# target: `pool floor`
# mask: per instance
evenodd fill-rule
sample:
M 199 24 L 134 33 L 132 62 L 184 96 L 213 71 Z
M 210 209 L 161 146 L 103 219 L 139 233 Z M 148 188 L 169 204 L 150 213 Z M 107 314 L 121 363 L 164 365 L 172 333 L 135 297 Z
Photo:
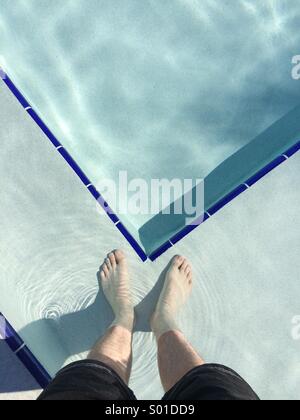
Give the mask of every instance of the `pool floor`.
M 190 304 L 180 318 L 180 325 L 192 343 L 208 362 L 217 362 L 229 365 L 245 377 L 263 399 L 298 399 L 299 379 L 299 341 L 292 338 L 293 318 L 300 313 L 298 294 L 300 265 L 299 260 L 299 154 L 295 155 L 234 201 L 156 261 L 143 264 L 123 237 L 105 215 L 101 216 L 92 197 L 29 116 L 6 88 L 0 87 L 0 136 L 3 140 L 1 157 L 2 203 L 0 210 L 1 247 L 0 252 L 0 308 L 44 367 L 53 375 L 62 365 L 83 358 L 94 341 L 102 334 L 113 317 L 99 289 L 96 273 L 103 258 L 109 250 L 122 247 L 128 256 L 131 269 L 134 298 L 137 305 L 138 322 L 134 340 L 134 359 L 131 385 L 139 398 L 159 398 L 162 394 L 156 363 L 155 340 L 149 332 L 148 319 L 156 299 L 158 290 L 151 293 L 160 273 L 174 253 L 183 254 L 190 258 L 195 274 L 195 286 Z M 265 205 L 260 205 L 266 196 Z

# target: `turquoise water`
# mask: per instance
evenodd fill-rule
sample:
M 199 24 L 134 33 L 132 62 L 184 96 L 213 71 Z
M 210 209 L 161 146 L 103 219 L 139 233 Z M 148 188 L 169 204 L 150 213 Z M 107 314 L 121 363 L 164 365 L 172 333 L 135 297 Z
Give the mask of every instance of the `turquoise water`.
M 0 135 L 2 146 L 0 170 L 2 183 L 0 270 L 1 309 L 52 376 L 63 364 L 85 357 L 89 348 L 110 323 L 112 315 L 97 282 L 96 272 L 108 250 L 123 246 L 130 260 L 134 299 L 138 307 L 137 331 L 134 336 L 134 361 L 131 385 L 140 398 L 159 398 L 162 394 L 156 363 L 156 346 L 146 321 L 155 302 L 158 276 L 174 252 L 187 255 L 195 268 L 195 287 L 190 303 L 181 317 L 180 324 L 192 343 L 207 361 L 228 364 L 244 376 L 263 398 L 299 398 L 299 342 L 292 337 L 292 321 L 299 313 L 299 155 L 292 158 L 154 263 L 141 263 L 110 221 L 99 216 L 93 199 L 29 117 L 1 84 L 0 91 Z M 0 1 L 1 63 L 57 136 L 95 183 L 105 175 L 114 178 L 120 169 L 127 169 L 132 176 L 198 177 L 207 175 L 227 158 L 284 116 L 291 129 L 298 112 L 298 84 L 291 79 L 291 57 L 299 52 L 299 5 L 289 1 L 240 2 L 188 1 L 113 1 L 29 1 Z M 129 218 L 137 230 L 146 222 L 143 218 Z M 284 127 L 280 125 L 275 137 L 278 142 Z
M 296 83 L 291 76 L 291 58 L 298 53 L 300 37 L 297 27 L 300 16 L 300 4 L 286 0 L 250 1 L 175 0 L 159 1 L 117 0 L 113 1 L 89 0 L 74 0 L 61 2 L 56 0 L 1 0 L 1 61 L 7 71 L 46 123 L 53 131 L 95 185 L 104 178 L 118 179 L 119 170 L 126 170 L 130 179 L 139 177 L 149 181 L 154 178 L 207 178 L 213 170 L 299 104 L 299 95 Z M 153 215 L 128 215 L 122 217 L 133 233 L 143 241 L 143 226 Z
M 293 339 L 292 330 L 295 326 L 291 321 L 300 314 L 299 301 L 299 238 L 300 220 L 299 213 L 300 153 L 289 160 L 182 241 L 172 250 L 153 263 L 142 263 L 107 217 L 99 217 L 93 199 L 65 163 L 4 85 L 0 82 L 0 137 L 2 141 L 0 159 L 1 192 L 0 221 L 0 308 L 38 359 L 53 376 L 63 365 L 86 356 L 88 350 L 112 321 L 112 314 L 99 288 L 96 273 L 107 251 L 122 246 L 129 258 L 133 294 L 138 316 L 134 341 L 133 372 L 130 385 L 139 397 L 147 399 L 160 398 L 163 394 L 157 369 L 155 340 L 149 332 L 148 320 L 161 284 L 156 282 L 163 269 L 175 253 L 186 255 L 194 267 L 194 289 L 189 304 L 180 317 L 180 325 L 190 341 L 208 362 L 217 362 L 229 365 L 245 377 L 263 399 L 299 399 L 300 379 L 299 349 L 300 341 Z

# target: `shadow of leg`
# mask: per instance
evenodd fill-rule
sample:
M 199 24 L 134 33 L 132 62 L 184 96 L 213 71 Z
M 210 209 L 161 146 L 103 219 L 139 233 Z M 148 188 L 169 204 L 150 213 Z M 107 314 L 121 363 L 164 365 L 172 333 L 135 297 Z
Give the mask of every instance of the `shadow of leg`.
M 163 288 L 166 275 L 169 268 L 169 264 L 163 271 L 154 287 L 144 299 L 137 305 L 135 309 L 136 315 L 136 324 L 133 332 L 151 332 L 150 321 L 152 315 L 156 307 L 159 298 Z

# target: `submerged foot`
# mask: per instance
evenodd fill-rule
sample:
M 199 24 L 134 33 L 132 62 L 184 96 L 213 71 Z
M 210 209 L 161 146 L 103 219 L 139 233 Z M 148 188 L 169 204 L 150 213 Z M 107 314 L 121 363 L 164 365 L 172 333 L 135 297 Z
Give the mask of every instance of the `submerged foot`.
M 187 259 L 180 256 L 175 256 L 171 261 L 166 273 L 164 287 L 161 294 L 156 308 L 151 320 L 151 326 L 153 331 L 158 339 L 160 336 L 169 331 L 178 330 L 176 323 L 176 317 L 180 309 L 184 306 L 188 299 L 192 289 L 192 281 L 193 277 L 192 273 L 192 269 Z
M 123 252 L 119 250 L 117 250 L 110 253 L 104 261 L 100 269 L 100 275 L 103 291 L 114 312 L 115 318 L 113 325 L 117 326 L 122 326 L 132 332 L 134 320 L 134 309 L 132 301 L 132 297 L 129 289 L 130 285 L 130 281 L 127 262 L 126 258 Z

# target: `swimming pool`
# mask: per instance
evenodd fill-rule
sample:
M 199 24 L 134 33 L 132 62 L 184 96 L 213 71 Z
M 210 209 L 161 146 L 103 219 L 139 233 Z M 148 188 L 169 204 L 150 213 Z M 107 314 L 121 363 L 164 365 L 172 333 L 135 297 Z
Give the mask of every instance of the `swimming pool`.
M 58 150 L 75 169 L 97 199 L 97 185 L 105 178 L 113 179 L 118 186 L 119 170 L 126 171 L 129 179 L 141 178 L 149 183 L 154 179 L 205 179 L 204 220 L 283 160 L 283 156 L 299 149 L 300 113 L 297 83 L 292 77 L 292 58 L 297 52 L 299 37 L 295 30 L 300 8 L 297 4 L 285 1 L 251 2 L 239 1 L 237 5 L 229 2 L 176 0 L 163 2 L 155 1 L 140 2 L 135 0 L 111 2 L 94 0 L 65 2 L 32 0 L 11 2 L 4 0 L 2 4 L 2 59 L 5 69 L 27 100 L 20 99 L 29 113 L 49 135 Z M 138 251 L 141 257 L 154 259 L 196 226 L 186 226 L 185 215 L 143 214 L 119 214 L 112 208 L 114 222 Z
M 113 3 L 97 1 L 68 1 L 63 6 L 57 1 L 15 1 L 13 5 L 6 0 L 1 2 L 1 63 L 11 79 L 5 79 L 29 113 L 50 137 L 60 153 L 77 171 L 90 191 L 97 197 L 95 188 L 103 176 L 116 180 L 119 169 L 126 170 L 131 178 L 206 178 L 206 211 L 211 215 L 235 196 L 244 191 L 268 171 L 283 162 L 299 149 L 299 117 L 298 84 L 291 76 L 291 57 L 298 53 L 299 37 L 296 30 L 299 14 L 299 6 L 286 1 L 251 2 L 243 1 L 234 6 L 230 2 L 186 1 L 147 2 L 127 1 Z M 96 287 L 86 274 L 85 264 L 90 276 L 97 263 L 93 242 L 100 225 L 81 214 L 77 200 L 65 208 L 66 200 L 71 202 L 72 189 L 66 193 L 62 186 L 71 182 L 62 169 L 56 178 L 48 155 L 40 158 L 45 173 L 41 176 L 41 167 L 27 179 L 26 161 L 22 167 L 26 184 L 19 175 L 17 191 L 26 210 L 17 229 L 11 231 L 34 236 L 36 242 L 29 247 L 30 255 L 35 255 L 32 262 L 22 260 L 23 248 L 29 246 L 23 237 L 12 237 L 6 227 L 7 241 L 18 244 L 18 254 L 27 271 L 19 278 L 18 261 L 8 259 L 12 266 L 6 269 L 3 283 L 8 291 L 3 296 L 13 296 L 6 312 L 19 312 L 13 306 L 20 308 L 21 315 L 8 316 L 52 375 L 60 365 L 85 350 L 96 337 L 95 306 L 104 312 L 98 301 L 89 309 Z M 185 227 L 180 218 L 142 215 L 133 217 L 129 214 L 113 220 L 139 252 L 143 259 L 149 256 L 154 260 L 195 227 Z M 197 336 L 196 327 L 201 318 L 198 308 L 200 298 L 203 307 L 210 306 L 211 293 L 204 294 L 205 302 L 198 289 L 185 324 L 191 335 Z M 55 261 L 66 252 L 74 251 L 73 264 L 82 257 L 81 242 L 93 256 L 84 258 L 77 272 L 68 273 Z M 269 306 L 283 294 L 282 313 L 289 313 L 288 305 L 298 295 L 290 274 L 289 292 L 281 293 L 278 279 Z M 213 282 L 217 275 L 213 272 L 208 283 L 218 297 L 212 318 L 214 325 L 224 304 L 220 290 L 227 290 L 224 281 Z M 208 240 L 218 242 L 222 227 L 215 233 L 217 222 L 212 219 L 203 234 L 205 251 L 209 254 L 214 245 Z M 226 277 L 238 311 L 245 285 L 236 278 L 234 284 Z M 45 152 L 34 141 L 32 147 L 20 141 L 19 153 L 31 153 L 30 163 L 38 164 L 33 154 Z M 49 202 L 61 199 L 51 214 L 37 200 L 38 192 L 44 201 L 49 189 Z M 139 359 L 135 383 L 143 383 L 145 368 Z M 84 345 L 78 343 L 78 324 L 86 329 L 88 336 Z M 148 280 L 137 278 L 138 297 L 142 297 Z M 270 243 L 274 241 L 268 227 L 271 211 L 261 225 L 262 233 L 268 230 Z M 188 250 L 195 262 L 199 261 L 192 244 L 196 237 L 191 235 Z M 251 214 L 241 216 L 242 223 L 251 231 Z M 42 231 L 48 222 L 50 227 L 46 237 L 36 238 L 35 232 Z M 92 212 L 81 194 L 82 206 L 90 217 Z M 223 255 L 219 249 L 212 265 L 219 265 Z M 57 244 L 55 237 L 65 230 L 64 243 Z M 259 197 L 262 214 L 266 202 L 267 193 Z M 17 154 L 5 144 L 9 161 Z M 137 341 L 141 348 L 148 348 L 144 340 L 138 335 Z M 10 286 L 9 275 L 16 278 L 17 299 L 13 282 Z M 214 345 L 209 341 L 207 354 L 213 354 Z M 241 235 L 238 242 L 240 254 L 244 239 Z M 15 86 L 26 96 L 26 101 L 15 91 Z M 280 334 L 282 351 L 288 347 Z M 256 359 L 257 373 L 264 369 Z M 264 268 L 269 269 L 270 260 L 266 257 Z M 47 170 L 53 178 L 52 183 L 46 176 Z M 65 257 L 63 261 L 66 266 L 71 262 Z M 154 355 L 151 349 L 149 360 L 153 361 Z M 208 263 L 205 255 L 199 262 Z M 43 186 L 34 177 L 43 179 Z M 272 338 L 265 345 L 272 347 Z M 246 276 L 241 267 L 240 277 Z M 249 249 L 258 246 L 255 241 Z M 289 393 L 294 394 L 290 383 Z M 181 251 L 186 249 L 183 241 Z

